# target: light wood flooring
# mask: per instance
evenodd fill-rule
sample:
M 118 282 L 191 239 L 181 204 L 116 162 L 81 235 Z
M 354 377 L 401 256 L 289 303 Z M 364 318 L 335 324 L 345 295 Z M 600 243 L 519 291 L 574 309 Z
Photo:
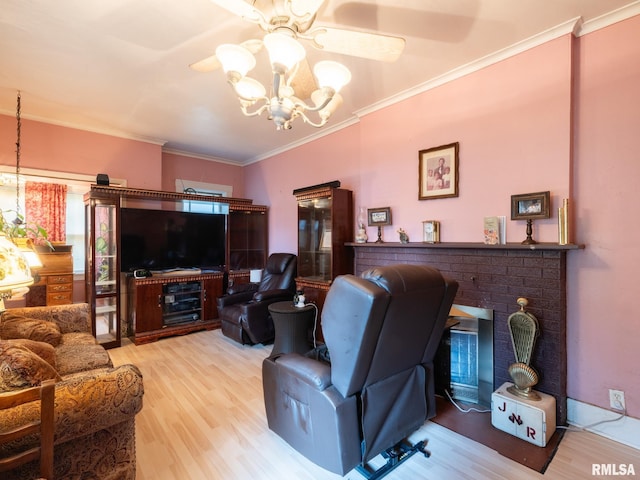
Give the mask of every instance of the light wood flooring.
M 262 395 L 261 362 L 270 352 L 271 346 L 242 346 L 224 337 L 218 329 L 163 339 L 154 343 L 137 346 L 127 342 L 122 347 L 108 351 L 115 364 L 133 363 L 139 367 L 144 376 L 145 393 L 143 410 L 136 418 L 138 480 L 188 479 L 193 480 L 281 480 L 285 479 L 310 480 L 338 479 L 342 477 L 328 472 L 310 462 L 268 429 Z M 600 478 L 592 475 L 592 464 L 634 464 L 637 479 L 640 474 L 640 451 L 587 432 L 567 432 L 555 457 L 544 475 L 503 457 L 492 450 L 432 422 L 427 423 L 410 438 L 415 441 L 427 439 L 431 457 L 416 455 L 387 476 L 384 480 L 429 479 L 553 479 Z M 359 473 L 353 471 L 343 477 L 352 480 L 363 480 Z

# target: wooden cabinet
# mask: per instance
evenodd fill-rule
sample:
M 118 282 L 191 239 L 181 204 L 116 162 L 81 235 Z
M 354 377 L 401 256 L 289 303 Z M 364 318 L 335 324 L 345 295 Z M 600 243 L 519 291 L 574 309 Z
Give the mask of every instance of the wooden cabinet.
M 47 305 L 60 305 L 73 303 L 73 274 L 68 274 L 66 275 L 48 275 L 46 279 L 47 281 Z
M 332 281 L 336 276 L 353 272 L 353 249 L 346 247 L 344 243 L 353 241 L 354 223 L 353 200 L 352 191 L 339 188 L 340 183 L 336 182 L 294 190 L 298 205 L 298 276 L 296 280 L 297 288 L 303 290 L 307 300 L 316 303 L 320 311 Z
M 208 273 L 204 274 L 183 276 L 157 276 L 146 278 L 128 278 L 127 291 L 127 330 L 135 344 L 149 343 L 163 337 L 183 334 L 205 329 L 209 330 L 220 327 L 217 309 L 217 298 L 222 295 L 224 273 Z
M 203 295 L 203 319 L 218 319 L 217 300 L 218 298 L 223 295 L 223 280 L 218 276 L 214 277 L 208 277 L 202 280 L 203 286 L 202 285 Z
M 138 279 L 130 278 L 120 272 L 121 233 L 120 228 L 121 207 L 155 210 L 182 210 L 191 207 L 192 202 L 204 202 L 218 204 L 220 212 L 227 212 L 226 227 L 225 269 L 231 281 L 248 281 L 250 269 L 263 269 L 267 258 L 267 206 L 254 205 L 250 199 L 216 197 L 194 194 L 96 185 L 92 185 L 90 191 L 85 195 L 86 227 L 86 299 L 91 305 L 94 334 L 105 347 L 119 346 L 122 335 L 134 338 L 136 343 L 153 340 L 165 335 L 184 333 L 198 329 L 217 327 L 217 299 L 224 291 L 225 272 L 205 270 L 195 276 L 202 284 L 198 293 L 200 305 L 194 315 L 198 315 L 197 321 L 186 322 L 178 321 L 171 326 L 165 311 L 164 317 L 160 312 L 171 302 L 167 303 L 168 294 L 162 290 L 162 283 L 175 282 L 172 276 L 170 281 L 163 276 Z M 193 300 L 184 300 L 180 306 L 184 306 Z
M 85 195 L 85 229 L 86 254 L 85 281 L 86 298 L 90 305 L 93 334 L 101 345 L 108 349 L 121 346 L 120 295 L 120 265 L 118 253 L 120 250 L 118 229 L 120 212 L 119 197 L 92 191 Z
M 26 302 L 26 306 L 36 306 L 69 304 L 73 303 L 73 270 L 72 245 L 55 245 L 54 251 L 47 247 L 37 247 L 37 252 L 43 267 L 34 270 L 36 281 L 27 295 Z
M 267 209 L 263 206 L 248 205 L 246 206 L 231 207 L 228 216 L 228 271 L 240 270 L 263 269 L 266 263 L 268 250 Z

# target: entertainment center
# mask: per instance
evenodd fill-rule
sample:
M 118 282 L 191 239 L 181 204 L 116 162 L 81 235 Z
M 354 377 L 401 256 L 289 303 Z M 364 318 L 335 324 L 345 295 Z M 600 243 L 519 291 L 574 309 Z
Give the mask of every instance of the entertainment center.
M 93 333 L 105 348 L 120 347 L 122 335 L 128 336 L 137 344 L 153 341 L 163 337 L 219 327 L 217 300 L 224 292 L 228 283 L 249 283 L 250 270 L 264 268 L 267 256 L 267 206 L 253 205 L 252 200 L 98 185 L 93 185 L 85 196 L 86 234 L 86 297 L 91 306 Z M 207 207 L 208 213 L 195 213 L 191 207 Z
M 187 276 L 180 275 L 156 276 L 145 278 L 127 277 L 127 323 L 135 343 L 140 344 L 154 341 L 162 337 L 187 333 L 198 330 L 220 328 L 217 310 L 217 298 L 223 294 L 224 272 L 195 274 Z

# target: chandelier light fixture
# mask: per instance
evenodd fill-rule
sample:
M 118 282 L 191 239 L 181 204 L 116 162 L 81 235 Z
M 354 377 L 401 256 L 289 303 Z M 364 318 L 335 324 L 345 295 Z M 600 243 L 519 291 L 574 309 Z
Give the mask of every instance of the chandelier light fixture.
M 314 65 L 312 73 L 306 57 L 306 51 L 300 41 L 305 41 L 312 47 L 325 53 L 335 53 L 384 62 L 394 62 L 401 54 L 405 45 L 405 38 L 376 32 L 370 32 L 315 24 L 316 16 L 327 0 L 211 0 L 214 4 L 245 21 L 258 25 L 264 33 L 263 38 L 248 39 L 239 44 L 222 44 L 216 50 L 214 54 L 189 65 L 192 69 L 199 72 L 208 72 L 221 67 L 239 100 L 242 112 L 247 116 L 257 116 L 265 113 L 275 124 L 278 131 L 290 129 L 294 120 L 299 117 L 305 122 L 315 127 L 323 127 L 342 102 L 341 89 L 351 81 L 351 72 L 341 63 L 324 60 Z M 268 54 L 273 79 L 271 85 L 265 85 L 248 74 L 256 65 L 256 54 L 264 48 Z
M 257 80 L 247 75 L 256 65 L 256 57 L 245 45 L 223 44 L 216 48 L 216 56 L 222 66 L 228 81 L 239 99 L 242 112 L 247 116 L 255 116 L 266 113 L 269 119 L 274 121 L 277 130 L 291 129 L 294 118 L 300 117 L 307 123 L 315 127 L 322 127 L 343 101 L 339 92 L 351 79 L 351 72 L 343 65 L 334 61 L 320 61 L 314 66 L 313 71 L 318 88 L 311 93 L 311 105 L 301 99 L 293 86 L 293 82 L 306 55 L 305 49 L 295 37 L 285 30 L 266 34 L 262 42 L 268 53 L 274 80 L 267 96 L 267 88 Z M 318 117 L 314 121 L 310 116 L 311 112 Z

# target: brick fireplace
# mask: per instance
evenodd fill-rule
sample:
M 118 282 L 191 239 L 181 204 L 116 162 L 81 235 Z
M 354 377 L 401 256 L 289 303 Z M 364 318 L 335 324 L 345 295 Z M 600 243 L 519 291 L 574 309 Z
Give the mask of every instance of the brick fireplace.
M 581 247 L 574 245 L 538 244 L 532 246 L 519 244 L 489 245 L 474 243 L 443 243 L 435 244 L 413 243 L 369 243 L 363 244 L 349 243 L 355 252 L 355 273 L 359 275 L 368 268 L 399 263 L 426 265 L 437 268 L 446 276 L 459 281 L 459 288 L 454 303 L 494 310 L 494 385 L 498 386 L 511 379 L 507 369 L 515 360 L 507 323 L 508 316 L 519 309 L 516 298 L 525 296 L 529 301 L 528 310 L 538 318 L 540 330 L 531 361 L 531 366 L 540 374 L 540 381 L 535 389 L 555 396 L 557 403 L 557 424 L 565 424 L 567 419 L 566 385 L 567 378 L 566 323 L 566 253 Z

